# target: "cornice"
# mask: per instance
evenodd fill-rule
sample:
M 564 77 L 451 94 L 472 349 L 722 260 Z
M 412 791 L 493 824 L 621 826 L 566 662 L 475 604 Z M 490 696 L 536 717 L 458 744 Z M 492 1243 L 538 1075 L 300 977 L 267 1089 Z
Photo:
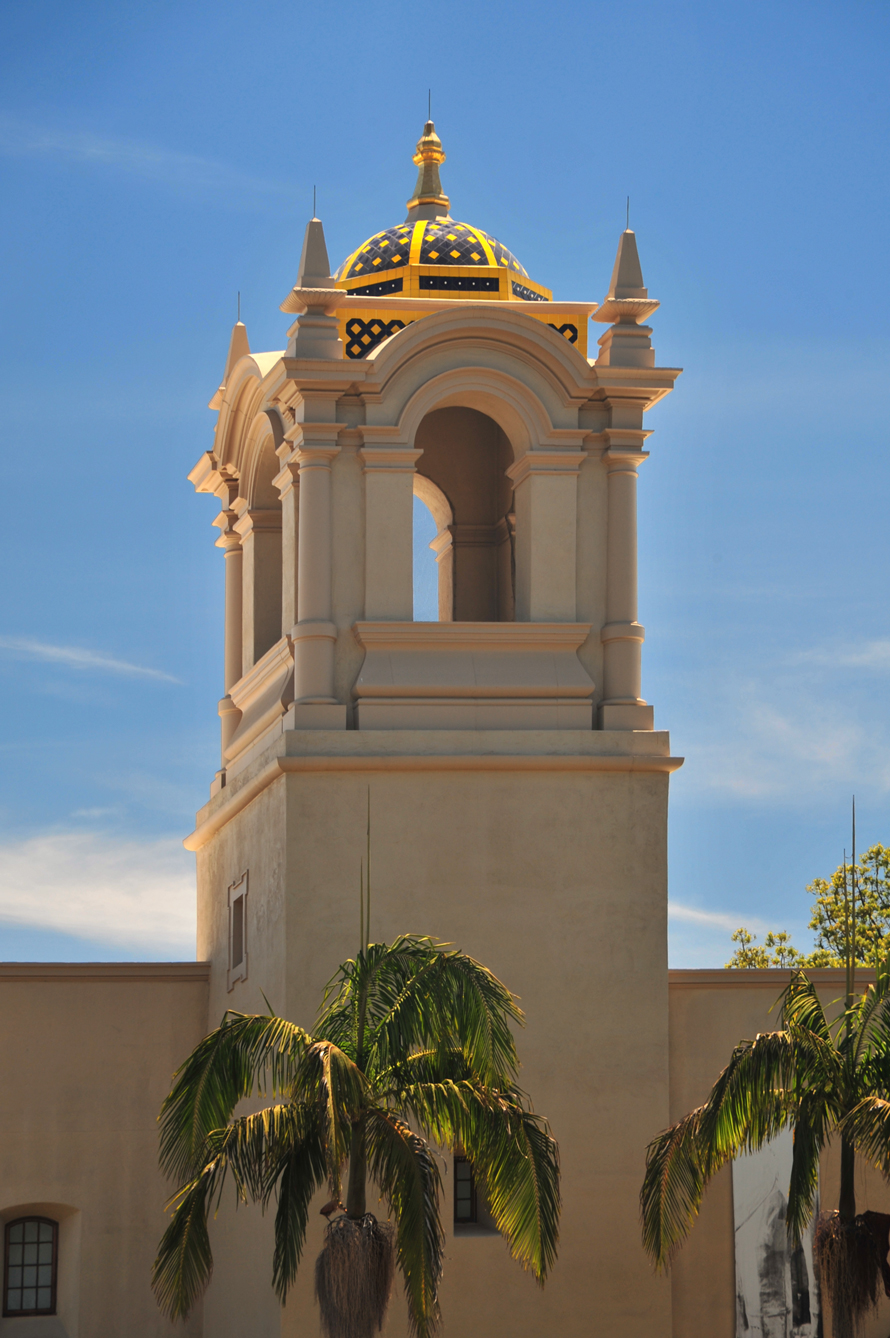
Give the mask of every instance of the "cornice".
M 676 989 L 767 989 L 773 991 L 780 990 L 790 982 L 793 970 L 776 968 L 720 968 L 714 969 L 669 969 L 668 974 L 669 988 Z M 818 987 L 843 989 L 846 978 L 844 968 L 819 968 L 806 970 L 807 975 Z M 862 986 L 875 982 L 875 971 L 870 968 L 856 968 L 856 986 Z
M 652 754 L 420 754 L 398 755 L 380 754 L 345 755 L 278 756 L 232 794 L 220 793 L 226 798 L 182 841 L 186 849 L 196 851 L 202 848 L 231 820 L 269 786 L 287 774 L 340 773 L 422 772 L 457 773 L 487 772 L 518 773 L 548 772 L 595 773 L 672 773 L 682 766 L 684 758 Z
M 0 963 L 0 983 L 56 982 L 61 983 L 80 983 L 151 982 L 179 984 L 205 984 L 209 981 L 211 963 L 197 962 L 116 962 L 84 963 L 52 962 L 48 963 L 18 962 Z

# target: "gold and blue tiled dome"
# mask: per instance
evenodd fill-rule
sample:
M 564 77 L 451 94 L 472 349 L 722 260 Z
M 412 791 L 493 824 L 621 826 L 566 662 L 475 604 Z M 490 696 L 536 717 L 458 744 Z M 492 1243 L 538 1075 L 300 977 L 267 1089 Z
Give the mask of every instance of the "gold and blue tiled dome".
M 342 264 L 335 277 L 337 287 L 361 296 L 464 297 L 529 301 L 550 301 L 552 293 L 530 279 L 522 264 L 503 244 L 482 229 L 451 219 L 449 212 L 450 202 L 440 186 L 438 167 L 446 159 L 432 121 L 427 122 L 413 159 L 420 169 L 415 194 L 409 202 L 406 222 L 377 233 L 363 243 Z

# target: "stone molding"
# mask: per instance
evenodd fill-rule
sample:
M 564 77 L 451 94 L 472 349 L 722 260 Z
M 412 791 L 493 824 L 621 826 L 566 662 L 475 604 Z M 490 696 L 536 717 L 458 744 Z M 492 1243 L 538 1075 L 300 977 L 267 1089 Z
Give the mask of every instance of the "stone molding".
M 53 962 L 48 963 L 16 962 L 0 963 L 0 983 L 18 983 L 41 982 L 69 983 L 159 982 L 176 984 L 209 983 L 211 962 L 133 962 L 83 963 Z
M 186 850 L 197 851 L 270 785 L 287 774 L 328 772 L 369 774 L 375 772 L 479 772 L 526 773 L 541 772 L 642 773 L 671 774 L 683 765 L 684 758 L 652 753 L 581 754 L 541 753 L 474 753 L 402 754 L 378 752 L 374 754 L 290 756 L 277 756 L 235 791 L 222 790 L 225 799 L 182 841 Z M 350 738 L 348 731 L 339 738 Z

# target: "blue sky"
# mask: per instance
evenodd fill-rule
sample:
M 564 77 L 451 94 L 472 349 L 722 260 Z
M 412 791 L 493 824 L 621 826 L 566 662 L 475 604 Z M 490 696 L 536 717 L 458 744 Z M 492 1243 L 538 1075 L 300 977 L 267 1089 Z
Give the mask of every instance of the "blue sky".
M 6 9 L 0 55 L 0 184 L 5 582 L 0 620 L 0 858 L 0 955 L 13 958 L 189 957 L 193 950 L 192 859 L 179 847 L 217 764 L 222 627 L 222 564 L 210 523 L 216 504 L 194 495 L 184 476 L 212 438 L 207 401 L 219 383 L 238 289 L 253 349 L 282 348 L 288 320 L 277 307 L 294 278 L 314 184 L 334 263 L 370 233 L 401 220 L 415 174 L 410 159 L 432 86 L 433 114 L 448 157 L 442 174 L 455 214 L 498 235 L 558 298 L 602 298 L 629 196 L 647 285 L 663 305 L 653 321 L 658 362 L 686 368 L 672 397 L 650 415 L 651 451 L 640 480 L 641 618 L 647 629 L 643 689 L 687 764 L 672 782 L 670 839 L 673 965 L 721 965 L 735 924 L 792 928 L 806 942 L 807 881 L 834 868 L 848 839 L 849 795 L 858 795 L 861 841 L 890 841 L 890 642 L 887 425 L 889 8 L 878 0 L 794 3 L 474 4 L 429 13 L 395 0 L 383 11 L 352 3 L 33 3 Z

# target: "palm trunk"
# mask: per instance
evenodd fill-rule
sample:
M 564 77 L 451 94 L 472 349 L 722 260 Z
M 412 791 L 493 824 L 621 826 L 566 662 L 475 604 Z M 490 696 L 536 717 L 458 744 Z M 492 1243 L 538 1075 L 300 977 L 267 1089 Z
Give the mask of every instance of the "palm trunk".
M 855 1151 L 852 1144 L 843 1138 L 841 1146 L 841 1174 L 839 1204 L 839 1216 L 844 1223 L 852 1223 L 856 1215 L 855 1190 L 854 1172 L 855 1168 Z
M 367 1156 L 365 1140 L 365 1118 L 363 1117 L 354 1125 L 349 1165 L 346 1211 L 350 1219 L 357 1220 L 366 1214 L 366 1190 Z

